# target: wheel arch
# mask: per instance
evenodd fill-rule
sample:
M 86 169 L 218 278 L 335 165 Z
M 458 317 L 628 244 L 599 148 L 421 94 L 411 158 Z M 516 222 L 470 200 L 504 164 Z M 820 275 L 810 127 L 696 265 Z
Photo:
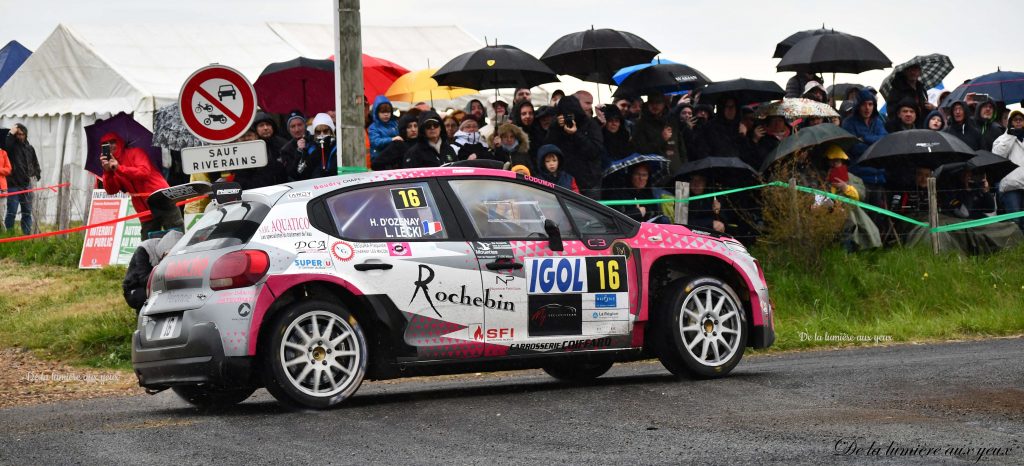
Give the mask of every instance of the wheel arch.
M 688 254 L 668 255 L 658 258 L 651 266 L 648 273 L 647 289 L 657 291 L 649 295 L 647 310 L 648 310 L 646 330 L 650 330 L 657 325 L 660 304 L 663 300 L 667 291 L 667 285 L 676 279 L 687 277 L 709 276 L 719 279 L 731 287 L 740 301 L 740 305 L 744 311 L 748 336 L 754 329 L 754 320 L 753 307 L 751 303 L 751 285 L 742 272 L 733 264 L 721 258 L 708 254 L 690 253 Z
M 261 294 L 256 307 L 257 311 L 252 323 L 249 354 L 257 357 L 265 346 L 267 339 L 273 330 L 273 326 L 269 324 L 281 310 L 298 301 L 318 299 L 342 305 L 358 319 L 367 337 L 370 356 L 369 366 L 373 367 L 390 359 L 387 355 L 392 354 L 390 341 L 388 337 L 392 332 L 392 326 L 398 325 L 390 314 L 381 309 L 381 303 L 363 294 L 350 283 L 340 278 L 326 275 L 286 275 L 270 278 L 263 291 L 267 296 Z

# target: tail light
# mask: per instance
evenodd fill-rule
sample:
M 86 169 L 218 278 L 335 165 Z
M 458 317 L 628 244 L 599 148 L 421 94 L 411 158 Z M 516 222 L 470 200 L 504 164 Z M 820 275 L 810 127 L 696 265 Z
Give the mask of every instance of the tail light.
M 152 285 L 153 281 L 156 271 L 157 267 L 154 267 L 151 271 L 147 280 L 146 290 L 146 294 L 147 298 L 151 295 L 152 291 Z
M 212 268 L 210 278 L 210 285 L 213 290 L 220 290 L 250 286 L 254 284 L 265 275 L 269 268 L 269 258 L 266 252 L 259 250 L 241 250 L 224 255 L 215 262 Z

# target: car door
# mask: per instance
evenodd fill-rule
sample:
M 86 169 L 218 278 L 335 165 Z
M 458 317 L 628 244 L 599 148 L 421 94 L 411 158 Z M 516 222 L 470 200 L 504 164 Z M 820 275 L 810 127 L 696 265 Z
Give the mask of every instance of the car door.
M 559 195 L 531 184 L 509 180 L 485 179 L 455 179 L 448 182 L 452 200 L 462 209 L 456 209 L 479 262 L 484 290 L 484 324 L 471 332 L 482 341 L 506 347 L 510 354 L 620 348 L 629 347 L 634 297 L 630 297 L 631 283 L 635 276 L 625 254 L 615 255 L 611 247 L 616 235 L 604 230 L 600 249 L 587 245 L 580 236 Z M 559 227 L 563 248 L 553 248 L 544 226 L 548 219 Z
M 333 221 L 338 236 L 327 245 L 337 273 L 366 294 L 387 297 L 405 318 L 402 341 L 415 349 L 417 359 L 461 359 L 483 356 L 483 346 L 473 340 L 468 330 L 484 321 L 480 270 L 475 255 L 459 229 L 458 223 L 451 219 L 448 204 L 434 192 L 435 183 L 427 181 L 407 181 L 352 189 L 326 198 L 324 204 Z

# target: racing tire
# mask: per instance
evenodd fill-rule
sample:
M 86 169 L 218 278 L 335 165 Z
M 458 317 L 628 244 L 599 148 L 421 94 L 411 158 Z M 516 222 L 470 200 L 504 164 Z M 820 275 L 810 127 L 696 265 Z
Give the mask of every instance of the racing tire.
M 281 311 L 271 323 L 271 330 L 262 353 L 264 383 L 268 391 L 283 404 L 294 407 L 325 409 L 337 406 L 357 391 L 365 376 L 368 358 L 367 341 L 362 327 L 354 315 L 340 305 L 321 301 L 306 301 L 291 306 Z
M 748 334 L 745 311 L 734 290 L 726 283 L 716 278 L 707 276 L 688 279 L 679 279 L 669 283 L 658 307 L 658 325 L 655 335 L 655 349 L 664 367 L 677 376 L 682 376 L 699 379 L 711 379 L 725 376 L 739 363 L 745 350 Z
M 605 374 L 612 366 L 613 362 L 595 362 L 570 361 L 550 364 L 543 366 L 543 370 L 552 377 L 558 380 L 566 382 L 584 382 L 591 381 Z
M 255 392 L 256 388 L 222 389 L 218 389 L 210 387 L 194 385 L 176 386 L 172 387 L 172 391 L 183 400 L 197 407 L 205 409 L 213 409 L 233 406 L 246 400 Z

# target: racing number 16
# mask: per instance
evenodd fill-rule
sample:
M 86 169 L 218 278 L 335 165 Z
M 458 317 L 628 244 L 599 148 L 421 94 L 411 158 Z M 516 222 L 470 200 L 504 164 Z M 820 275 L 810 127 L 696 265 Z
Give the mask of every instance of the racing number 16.
M 593 292 L 621 292 L 628 291 L 628 281 L 623 276 L 626 272 L 625 257 L 602 257 L 594 258 L 587 258 L 587 265 L 588 291 Z
M 391 191 L 396 209 L 404 209 L 425 207 L 424 199 L 422 188 L 411 188 L 393 189 Z

